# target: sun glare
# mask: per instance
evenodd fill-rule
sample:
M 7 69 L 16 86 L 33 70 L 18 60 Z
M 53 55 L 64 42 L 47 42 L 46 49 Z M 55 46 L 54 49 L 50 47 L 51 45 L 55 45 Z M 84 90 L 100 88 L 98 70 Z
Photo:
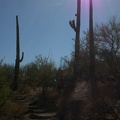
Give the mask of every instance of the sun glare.
M 81 0 L 82 5 L 82 9 L 87 10 L 89 9 L 89 4 L 90 0 Z M 93 0 L 93 4 L 94 8 L 98 8 L 97 9 L 101 8 L 102 0 Z
M 93 3 L 96 5 L 100 5 L 102 1 L 103 0 L 93 0 Z M 85 3 L 83 4 L 89 5 L 89 1 L 91 0 L 81 0 L 81 2 Z

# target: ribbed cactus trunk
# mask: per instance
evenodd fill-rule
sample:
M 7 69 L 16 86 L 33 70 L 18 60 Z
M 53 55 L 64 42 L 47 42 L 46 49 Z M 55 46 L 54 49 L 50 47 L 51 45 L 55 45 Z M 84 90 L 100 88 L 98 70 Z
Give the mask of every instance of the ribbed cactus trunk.
M 94 98 L 96 97 L 97 93 L 97 83 L 95 77 L 95 54 L 94 39 L 93 24 L 93 2 L 94 1 L 90 0 L 89 5 L 89 48 L 90 62 L 90 74 L 91 88 L 92 91 L 91 91 Z
M 79 77 L 79 73 L 80 59 L 80 19 L 81 5 L 81 0 L 77 0 L 77 22 L 76 20 L 77 27 L 75 28 L 77 28 L 76 32 L 76 36 L 75 47 L 75 64 L 74 73 L 76 78 L 79 79 L 80 75 Z
M 20 60 L 20 44 L 19 33 L 19 29 L 18 16 L 16 16 L 16 55 L 15 66 L 14 79 L 13 90 L 17 90 L 18 86 L 19 70 L 20 64 L 20 62 L 22 62 L 24 56 L 24 52 L 22 52 L 22 56 Z
M 89 37 L 90 41 L 89 43 L 89 47 L 90 51 L 89 49 L 90 57 L 90 75 L 93 77 L 95 73 L 95 56 L 94 43 L 94 39 L 93 26 L 93 5 L 92 0 L 90 0 L 90 2 L 89 6 L 90 4 L 89 9 L 89 13 L 90 11 L 89 16 Z
M 75 21 L 73 20 L 69 22 L 70 25 L 74 30 L 76 34 L 75 43 L 75 52 L 74 67 L 74 76 L 76 80 L 78 80 L 80 76 L 79 77 L 79 72 L 80 58 L 80 21 L 81 7 L 81 0 L 77 0 L 77 12 L 76 17 L 77 17 L 76 21 L 76 25 L 75 26 Z

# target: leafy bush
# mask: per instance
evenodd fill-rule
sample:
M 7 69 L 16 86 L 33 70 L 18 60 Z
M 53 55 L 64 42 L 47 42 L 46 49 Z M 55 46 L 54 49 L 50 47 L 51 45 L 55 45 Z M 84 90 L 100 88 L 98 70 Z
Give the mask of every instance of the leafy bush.
M 12 73 L 11 67 L 7 65 L 4 65 L 0 64 L 0 120 L 12 120 L 13 118 L 15 119 L 19 118 L 24 111 L 26 107 L 25 105 L 20 104 L 15 101 L 14 102 L 14 98 L 15 94 L 11 91 L 10 86 L 10 82 L 12 81 L 10 76 L 7 75 L 13 75 L 8 73 L 11 71 Z M 11 79 L 8 79 L 9 78 Z

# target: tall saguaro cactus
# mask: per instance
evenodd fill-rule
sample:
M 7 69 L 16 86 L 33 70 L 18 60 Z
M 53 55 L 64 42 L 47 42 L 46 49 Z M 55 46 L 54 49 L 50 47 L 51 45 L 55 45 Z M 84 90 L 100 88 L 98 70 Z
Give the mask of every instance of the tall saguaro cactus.
M 20 42 L 19 33 L 19 29 L 18 16 L 16 16 L 16 54 L 15 67 L 14 79 L 13 90 L 17 90 L 18 84 L 19 73 L 20 61 L 21 63 L 24 57 L 24 52 L 22 52 L 22 56 L 20 60 Z
M 90 74 L 91 88 L 92 92 L 91 90 L 93 98 L 97 97 L 97 83 L 95 79 L 95 54 L 94 39 L 93 24 L 93 1 L 91 0 L 89 2 L 89 47 L 90 61 Z
M 81 0 L 77 0 L 77 11 L 76 18 L 77 16 L 76 23 L 76 25 L 74 20 L 73 20 L 69 22 L 70 26 L 72 27 L 76 34 L 75 43 L 75 54 L 74 69 L 74 73 L 75 79 L 79 79 L 79 69 L 80 55 L 80 21 L 81 7 Z
M 90 51 L 89 49 L 90 55 L 90 71 L 91 77 L 93 77 L 95 73 L 95 56 L 94 43 L 94 39 L 93 26 L 93 4 L 92 0 L 90 0 L 89 6 L 90 4 L 89 9 L 89 41 L 90 39 L 89 46 Z

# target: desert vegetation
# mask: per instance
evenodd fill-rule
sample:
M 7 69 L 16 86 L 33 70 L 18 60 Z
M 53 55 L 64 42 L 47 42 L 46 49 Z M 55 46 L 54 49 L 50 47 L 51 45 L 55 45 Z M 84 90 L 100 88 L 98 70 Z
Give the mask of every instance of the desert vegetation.
M 11 64 L 4 62 L 5 57 L 0 59 L 0 120 L 32 120 L 36 119 L 41 120 L 120 120 L 120 19 L 114 16 L 105 23 L 95 24 L 97 25 L 93 26 L 93 12 L 92 0 L 90 0 L 89 19 L 89 30 L 83 31 L 83 35 L 82 39 L 80 35 L 81 15 L 81 0 L 77 0 L 77 7 L 76 22 L 72 19 L 69 23 L 70 27 L 74 30 L 75 34 L 75 39 L 74 50 L 72 50 L 70 58 L 66 56 L 61 56 L 60 63 L 59 65 L 56 65 L 49 52 L 48 56 L 43 56 L 43 54 L 36 55 L 33 61 L 24 65 L 20 65 L 26 55 L 22 51 L 22 55 L 20 58 L 20 40 L 19 27 L 18 16 L 16 16 L 16 54 L 15 63 Z
M 71 59 L 66 56 L 62 57 L 60 61 L 60 66 L 55 66 L 55 61 L 51 59 L 49 54 L 47 57 L 41 54 L 35 57 L 35 60 L 25 65 L 20 67 L 19 72 L 19 76 L 17 82 L 18 87 L 17 90 L 13 90 L 15 68 L 14 64 L 8 64 L 3 62 L 5 58 L 1 59 L 0 64 L 0 120 L 15 119 L 49 119 L 47 118 L 53 119 L 78 120 L 94 120 L 92 119 L 99 120 L 97 119 L 104 120 L 115 120 L 119 119 L 120 105 L 120 90 L 119 86 L 120 84 L 119 77 L 120 67 L 119 63 L 120 59 L 120 48 L 119 44 L 120 40 L 120 21 L 115 17 L 113 17 L 106 23 L 97 24 L 94 28 L 95 48 L 95 56 L 96 62 L 95 67 L 96 71 L 95 72 L 96 88 L 97 96 L 96 98 L 92 97 L 91 90 L 91 83 L 89 79 L 89 31 L 84 31 L 84 37 L 81 41 L 80 48 L 80 55 L 79 80 L 75 81 L 74 78 L 74 51 L 71 52 Z

